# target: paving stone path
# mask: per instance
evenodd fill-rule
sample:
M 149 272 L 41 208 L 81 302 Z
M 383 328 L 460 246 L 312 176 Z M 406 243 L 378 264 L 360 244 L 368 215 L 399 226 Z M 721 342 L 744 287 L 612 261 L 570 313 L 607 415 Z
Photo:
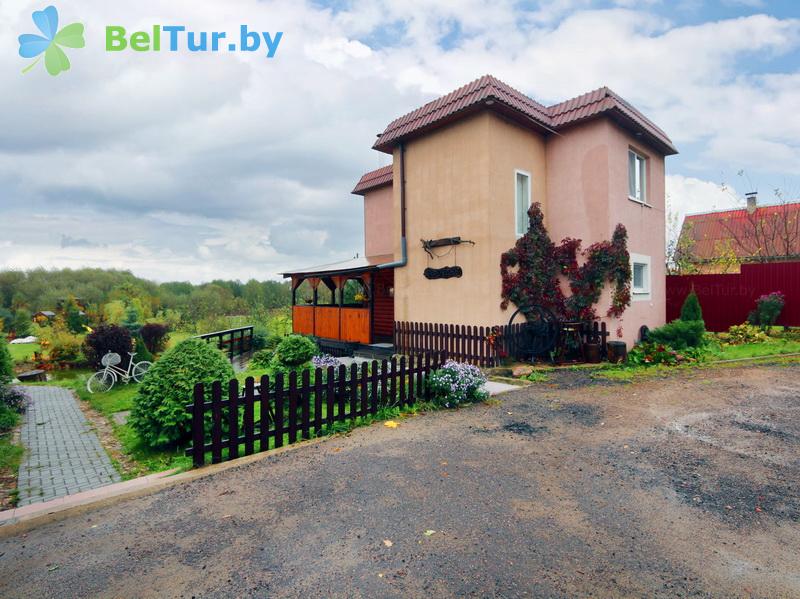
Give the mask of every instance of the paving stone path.
M 26 450 L 18 475 L 19 506 L 40 502 L 102 486 L 122 480 L 79 407 L 75 398 L 70 391 L 59 387 L 31 386 L 23 388 L 31 398 L 31 404 L 25 413 L 20 439 Z

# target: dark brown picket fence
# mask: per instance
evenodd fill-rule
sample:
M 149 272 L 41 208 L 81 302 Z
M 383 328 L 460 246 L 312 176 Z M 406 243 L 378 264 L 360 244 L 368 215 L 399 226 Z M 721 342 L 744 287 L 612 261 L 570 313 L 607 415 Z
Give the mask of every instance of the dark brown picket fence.
M 397 353 L 446 352 L 451 359 L 462 362 L 468 362 L 480 367 L 491 367 L 498 366 L 501 359 L 508 356 L 515 357 L 520 354 L 520 344 L 525 342 L 524 323 L 489 326 L 476 326 L 409 322 L 399 322 L 395 322 L 394 343 Z M 596 339 L 600 341 L 602 349 L 602 355 L 606 355 L 606 346 L 608 335 L 605 322 L 580 324 L 581 340 Z
M 258 385 L 251 376 L 247 378 L 241 391 L 235 378 L 226 383 L 217 381 L 208 386 L 200 383 L 194 387 L 194 402 L 186 407 L 192 418 L 192 445 L 185 453 L 193 458 L 194 467 L 204 466 L 209 451 L 212 464 L 283 446 L 321 434 L 336 423 L 377 414 L 381 407 L 410 405 L 428 397 L 424 380 L 427 374 L 443 365 L 446 356 L 440 352 L 364 363 L 360 366 L 317 368 L 314 372 L 304 371 L 300 377 L 293 371 L 287 378 L 278 373 L 272 382 L 268 376 L 262 376 Z

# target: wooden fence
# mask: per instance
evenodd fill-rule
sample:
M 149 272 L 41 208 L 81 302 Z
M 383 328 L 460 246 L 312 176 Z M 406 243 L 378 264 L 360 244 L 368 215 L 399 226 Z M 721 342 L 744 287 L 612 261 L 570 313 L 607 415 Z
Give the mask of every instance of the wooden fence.
M 227 354 L 231 363 L 239 356 L 245 355 L 252 351 L 253 325 L 198 335 L 197 338 L 216 344 L 219 350 Z
M 252 377 L 246 378 L 243 391 L 235 379 L 225 383 L 217 381 L 209 385 L 197 384 L 194 389 L 194 401 L 186 407 L 191 415 L 192 445 L 185 453 L 192 457 L 195 468 L 206 464 L 206 453 L 210 452 L 210 463 L 216 463 L 290 444 L 318 435 L 336 423 L 376 414 L 381 407 L 411 405 L 421 398 L 429 398 L 424 380 L 427 374 L 441 366 L 445 358 L 441 352 L 419 355 L 362 364 L 360 368 L 354 363 L 348 370 L 345 366 L 318 368 L 312 373 L 304 370 L 300 378 L 294 371 L 287 377 L 277 373 L 273 381 L 264 375 L 257 385 Z
M 740 273 L 728 274 L 710 274 L 675 276 L 666 276 L 666 317 L 669 322 L 679 317 L 681 306 L 690 291 L 693 287 L 700 301 L 706 328 L 711 331 L 726 331 L 730 326 L 745 323 L 750 311 L 756 308 L 756 301 L 759 296 L 776 291 L 782 292 L 786 298 L 786 304 L 778 320 L 778 325 L 793 326 L 800 326 L 800 262 L 780 262 L 778 263 L 758 263 L 741 265 Z
M 489 326 L 476 326 L 407 322 L 398 322 L 395 325 L 394 339 L 395 351 L 405 354 L 431 352 L 445 352 L 454 361 L 467 362 L 482 367 L 493 367 L 499 365 L 500 360 L 506 356 L 517 356 L 521 354 L 521 345 L 526 342 L 523 323 Z M 594 322 L 581 324 L 581 335 L 583 340 L 591 337 L 600 340 L 602 355 L 606 355 L 608 333 L 605 322 Z

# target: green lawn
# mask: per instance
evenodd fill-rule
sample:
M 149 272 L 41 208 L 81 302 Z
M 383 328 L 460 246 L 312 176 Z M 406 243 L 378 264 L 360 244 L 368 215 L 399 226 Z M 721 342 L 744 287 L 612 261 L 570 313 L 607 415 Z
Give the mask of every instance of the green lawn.
M 724 360 L 778 355 L 796 353 L 800 353 L 800 342 L 783 339 L 771 339 L 765 343 L 756 343 L 737 345 L 723 346 L 719 348 L 712 348 L 710 356 L 710 360 Z
M 33 343 L 31 344 L 8 344 L 9 351 L 14 362 L 23 362 L 27 361 L 32 357 L 33 353 L 41 350 L 41 346 L 37 343 Z
M 182 331 L 169 332 L 169 340 L 167 344 L 167 350 L 175 346 L 182 341 L 188 338 L 195 336 L 193 333 Z

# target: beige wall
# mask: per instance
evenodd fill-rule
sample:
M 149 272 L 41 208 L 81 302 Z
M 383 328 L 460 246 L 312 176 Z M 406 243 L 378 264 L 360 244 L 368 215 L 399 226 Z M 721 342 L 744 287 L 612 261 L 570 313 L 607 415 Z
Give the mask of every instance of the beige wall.
M 408 254 L 408 266 L 395 270 L 395 320 L 484 325 L 499 324 L 507 321 L 511 313 L 500 309 L 501 296 L 500 255 L 515 244 L 514 202 L 515 168 L 532 174 L 532 196 L 534 201 L 543 201 L 546 193 L 544 140 L 537 134 L 508 123 L 488 111 L 454 124 L 408 143 L 405 157 Z M 420 240 L 457 236 L 476 242 L 474 246 L 465 244 L 452 248 L 437 248 L 435 254 L 450 254 L 430 260 L 420 245 Z M 394 204 L 395 256 L 400 256 L 400 194 L 399 149 L 394 155 Z M 463 277 L 443 280 L 427 280 L 422 273 L 427 266 L 436 268 L 455 264 L 463 267 Z
M 621 320 L 605 318 L 612 333 L 621 325 L 624 339 L 630 346 L 635 341 L 641 324 L 653 327 L 663 324 L 666 312 L 664 251 L 665 233 L 664 158 L 652 149 L 642 145 L 632 136 L 609 120 L 599 119 L 568 130 L 548 140 L 547 151 L 548 177 L 546 222 L 553 241 L 569 236 L 583 239 L 583 248 L 594 242 L 610 238 L 617 223 L 625 224 L 628 232 L 628 248 L 631 253 L 650 257 L 651 292 L 649 298 L 635 297 Z M 628 199 L 628 151 L 629 147 L 647 157 L 646 193 L 649 207 Z M 596 309 L 599 316 L 604 316 L 610 304 L 610 289 L 606 288 Z
M 364 196 L 364 220 L 365 242 L 365 257 L 392 254 L 394 242 L 393 237 L 393 211 L 392 206 L 393 200 L 392 185 L 385 186 L 369 191 Z

